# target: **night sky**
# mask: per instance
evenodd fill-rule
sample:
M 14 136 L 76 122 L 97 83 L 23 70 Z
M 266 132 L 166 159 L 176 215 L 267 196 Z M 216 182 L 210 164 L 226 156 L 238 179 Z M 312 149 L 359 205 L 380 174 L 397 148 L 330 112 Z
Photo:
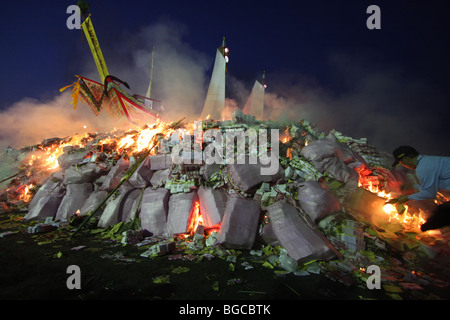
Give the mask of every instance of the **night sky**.
M 260 80 L 263 69 L 267 72 L 267 95 L 273 108 L 294 120 L 309 119 L 325 132 L 333 128 L 355 138 L 366 137 L 381 150 L 390 152 L 398 145 L 409 144 L 426 154 L 450 155 L 449 141 L 450 27 L 448 20 L 450 6 L 448 1 L 382 1 L 376 0 L 292 1 L 234 1 L 183 1 L 179 0 L 163 1 L 95 1 L 90 2 L 93 23 L 110 73 L 130 83 L 132 88 L 142 95 L 147 85 L 148 72 L 137 68 L 142 65 L 136 57 L 145 57 L 154 44 L 179 57 L 186 54 L 186 64 L 195 63 L 192 73 L 197 75 L 189 82 L 199 81 L 201 98 L 206 91 L 216 49 L 224 36 L 231 51 L 228 76 L 231 82 L 227 94 L 240 105 L 256 79 Z M 24 1 L 3 2 L 0 14 L 1 37 L 0 66 L 0 105 L 3 129 L 17 130 L 12 115 L 23 101 L 39 106 L 54 101 L 60 94 L 58 89 L 73 82 L 75 74 L 96 77 L 95 65 L 81 30 L 68 30 L 66 8 L 78 1 Z M 370 30 L 366 27 L 367 7 L 373 4 L 381 8 L 381 30 Z M 158 94 L 158 72 L 155 76 L 155 89 Z M 164 30 L 166 36 L 158 38 L 158 30 Z M 160 92 L 163 99 L 169 95 L 162 88 Z M 148 38 L 136 37 L 146 33 Z M 62 105 L 58 108 L 72 108 Z

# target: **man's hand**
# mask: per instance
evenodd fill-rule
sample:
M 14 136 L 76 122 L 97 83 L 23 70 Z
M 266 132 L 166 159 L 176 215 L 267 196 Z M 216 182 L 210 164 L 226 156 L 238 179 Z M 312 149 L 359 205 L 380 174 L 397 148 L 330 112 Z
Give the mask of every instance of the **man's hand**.
M 409 199 L 407 195 L 404 195 L 400 196 L 400 197 L 388 200 L 386 203 L 392 204 L 397 203 L 405 203 L 410 200 Z

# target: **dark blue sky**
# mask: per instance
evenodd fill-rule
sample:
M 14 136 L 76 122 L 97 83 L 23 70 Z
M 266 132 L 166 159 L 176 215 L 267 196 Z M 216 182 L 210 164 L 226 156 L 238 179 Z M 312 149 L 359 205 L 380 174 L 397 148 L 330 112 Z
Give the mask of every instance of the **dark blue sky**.
M 167 19 L 185 26 L 184 42 L 213 60 L 215 48 L 221 43 L 222 36 L 226 37 L 231 52 L 230 75 L 250 84 L 266 69 L 270 89 L 282 88 L 278 81 L 298 82 L 299 77 L 310 87 L 318 86 L 332 96 L 338 97 L 352 91 L 361 84 L 358 77 L 367 72 L 374 72 L 381 68 L 400 73 L 395 75 L 398 81 L 415 79 L 428 88 L 433 88 L 433 93 L 438 92 L 444 109 L 440 110 L 440 117 L 450 116 L 448 111 L 450 75 L 450 26 L 448 19 L 450 5 L 444 0 L 414 1 L 397 0 L 393 1 L 366 0 L 302 1 L 231 0 L 227 1 L 203 0 L 138 1 L 92 0 L 90 4 L 95 28 L 107 62 L 115 60 L 107 51 L 127 34 L 132 34 L 155 22 Z M 67 5 L 76 4 L 77 0 L 61 1 L 34 1 L 24 0 L 3 2 L 0 14 L 0 82 L 0 109 L 4 109 L 26 97 L 42 100 L 51 99 L 59 93 L 59 88 L 72 82 L 74 77 L 86 64 L 86 59 L 91 59 L 88 47 L 82 40 L 81 31 L 66 29 Z M 366 26 L 367 15 L 366 10 L 373 3 L 381 8 L 381 30 L 368 30 Z M 448 126 L 444 126 L 435 134 L 448 135 Z M 387 111 L 400 112 L 393 105 L 384 107 Z M 343 57 L 337 64 L 336 57 Z M 406 90 L 411 90 L 411 86 L 406 86 Z M 379 96 L 383 92 L 373 92 Z
M 448 85 L 450 76 L 449 47 L 448 1 L 362 1 L 358 0 L 316 1 L 255 1 L 249 0 L 211 1 L 135 1 L 90 1 L 95 26 L 101 45 L 105 48 L 123 32 L 136 32 L 143 26 L 165 17 L 182 23 L 189 28 L 184 40 L 194 48 L 212 56 L 214 48 L 220 43 L 222 35 L 226 36 L 228 43 L 232 50 L 232 64 L 230 68 L 235 76 L 254 77 L 264 69 L 268 69 L 268 74 L 282 70 L 295 71 L 338 90 L 344 89 L 328 63 L 328 54 L 332 51 L 367 56 L 376 64 L 380 62 L 404 66 L 412 76 L 418 76 L 444 88 Z M 77 31 L 66 29 L 66 7 L 78 1 L 28 1 L 5 1 L 0 14 L 1 40 L 2 45 L 0 64 L 1 76 L 0 107 L 5 107 L 25 96 L 36 98 L 50 96 L 62 85 L 70 81 L 80 62 L 75 54 L 82 40 Z M 378 4 L 381 10 L 382 18 L 382 30 L 367 30 L 366 25 L 366 8 L 371 4 Z M 103 53 L 108 62 L 108 52 Z

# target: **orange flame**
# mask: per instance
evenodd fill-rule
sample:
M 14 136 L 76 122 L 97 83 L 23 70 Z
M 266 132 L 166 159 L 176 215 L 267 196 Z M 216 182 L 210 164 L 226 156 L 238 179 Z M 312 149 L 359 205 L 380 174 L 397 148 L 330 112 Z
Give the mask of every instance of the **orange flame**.
M 30 185 L 26 185 L 22 193 L 20 194 L 18 199 L 24 202 L 30 202 L 32 198 L 32 193 L 31 195 L 30 189 L 33 188 L 33 184 L 28 184 Z
M 71 137 L 69 141 L 64 141 L 59 143 L 56 143 L 50 146 L 39 149 L 34 152 L 29 156 L 27 164 L 34 167 L 36 169 L 42 171 L 53 171 L 59 168 L 59 164 L 57 160 L 64 152 L 64 148 L 68 146 L 74 146 L 83 147 L 87 141 L 88 133 L 83 135 L 75 135 Z
M 167 128 L 166 122 L 158 122 L 153 127 L 149 127 L 137 130 L 130 131 L 123 137 L 118 139 L 117 146 L 117 151 L 122 151 L 126 150 L 126 152 L 131 154 L 143 151 L 151 146 L 152 142 L 159 133 L 164 138 L 169 138 L 174 131 L 175 130 L 171 128 Z M 100 141 L 105 144 L 115 141 L 109 138 L 106 138 Z
M 421 226 L 421 225 L 425 223 L 425 219 L 419 215 L 410 213 L 406 204 L 405 206 L 405 211 L 400 214 L 397 209 L 395 205 L 388 203 L 383 206 L 383 212 L 389 217 L 389 222 L 396 221 L 402 224 L 404 229 L 410 231 L 419 231 Z M 360 175 L 358 186 L 378 195 L 378 196 L 387 200 L 393 199 L 392 195 L 384 190 L 381 190 L 380 182 L 376 180 L 372 180 L 369 178 L 365 179 L 364 176 Z
M 97 144 L 101 146 L 107 144 L 116 143 L 115 147 L 116 151 L 120 154 L 124 152 L 131 154 L 143 151 L 144 150 L 151 146 L 152 142 L 157 134 L 162 134 L 163 138 L 168 138 L 172 133 L 175 130 L 167 127 L 166 123 L 160 122 L 150 127 L 142 128 L 138 130 L 128 131 L 122 138 L 115 138 L 111 132 L 109 137 L 102 138 Z M 64 153 L 64 148 L 68 146 L 76 146 L 81 148 L 85 147 L 88 141 L 89 135 L 87 133 L 83 135 L 75 135 L 66 140 L 63 141 L 44 148 L 39 149 L 30 154 L 25 163 L 27 165 L 38 171 L 53 172 L 59 168 L 58 158 Z
M 192 235 L 196 232 L 199 225 L 203 225 L 204 221 L 202 216 L 200 212 L 200 205 L 199 201 L 195 201 L 193 210 L 190 216 L 189 225 L 186 234 L 188 235 Z
M 88 143 L 96 136 L 88 133 L 80 135 L 76 134 L 68 138 L 51 143 L 44 146 L 39 146 L 28 154 L 22 163 L 26 170 L 26 175 L 30 182 L 36 180 L 42 180 L 44 176 L 48 176 L 59 169 L 58 158 L 66 152 L 65 147 L 71 146 L 81 148 L 89 148 Z M 152 125 L 128 132 L 123 136 L 118 139 L 116 130 L 112 131 L 96 143 L 95 152 L 99 146 L 102 152 L 105 145 L 120 156 L 123 152 L 130 155 L 140 152 L 151 147 L 156 138 L 160 135 L 166 139 L 175 131 L 172 127 L 161 121 Z M 33 195 L 29 191 L 33 186 L 26 183 L 24 186 L 24 193 L 19 194 L 18 190 L 23 191 L 21 186 L 19 190 L 16 186 L 13 191 L 16 192 L 15 199 L 30 202 Z
M 283 134 L 281 134 L 279 139 L 284 143 L 285 143 L 289 142 L 292 138 L 292 136 L 291 136 L 289 131 L 289 127 L 287 127 Z

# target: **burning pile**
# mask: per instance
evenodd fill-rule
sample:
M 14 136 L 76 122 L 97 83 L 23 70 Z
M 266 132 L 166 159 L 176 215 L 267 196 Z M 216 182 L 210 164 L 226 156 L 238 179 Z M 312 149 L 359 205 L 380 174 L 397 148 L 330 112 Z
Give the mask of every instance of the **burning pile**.
M 408 208 L 386 204 L 384 200 L 403 194 L 402 186 L 412 181 L 413 176 L 406 171 L 387 169 L 393 161 L 389 155 L 379 152 L 363 139 L 356 140 L 333 130 L 327 135 L 317 130 L 306 120 L 293 123 L 277 123 L 270 121 L 259 121 L 236 111 L 232 120 L 222 121 L 206 120 L 195 125 L 158 123 L 127 132 L 115 130 L 109 133 L 90 133 L 63 138 L 47 139 L 38 145 L 18 150 L 10 149 L 6 151 L 20 163 L 19 170 L 0 197 L 3 212 L 26 209 L 25 221 L 51 219 L 58 221 L 74 221 L 76 217 L 94 218 L 92 213 L 97 213 L 96 225 L 101 228 L 110 228 L 122 223 L 136 222 L 140 232 L 158 237 L 168 235 L 204 240 L 233 249 L 252 249 L 256 242 L 281 245 L 295 262 L 319 259 L 329 260 L 339 255 L 336 249 L 340 242 L 358 250 L 357 237 L 327 239 L 319 227 L 320 222 L 334 213 L 346 212 L 357 218 L 362 216 L 372 224 L 379 224 L 379 217 L 390 223 L 396 219 L 403 230 L 416 231 L 424 221 L 422 217 Z M 206 163 L 201 151 L 208 145 L 225 142 L 198 134 L 210 129 L 220 132 L 276 129 L 281 134 L 279 138 L 279 170 L 268 175 L 261 174 L 262 163 Z M 184 149 L 181 158 L 188 161 L 174 161 L 173 154 L 183 136 L 199 143 L 202 149 Z M 266 139 L 267 148 L 275 150 L 274 141 Z M 251 144 L 244 151 L 246 157 L 250 155 Z M 367 193 L 376 200 L 367 201 Z M 128 240 L 136 233 L 127 232 Z M 378 207 L 370 206 L 377 201 Z

